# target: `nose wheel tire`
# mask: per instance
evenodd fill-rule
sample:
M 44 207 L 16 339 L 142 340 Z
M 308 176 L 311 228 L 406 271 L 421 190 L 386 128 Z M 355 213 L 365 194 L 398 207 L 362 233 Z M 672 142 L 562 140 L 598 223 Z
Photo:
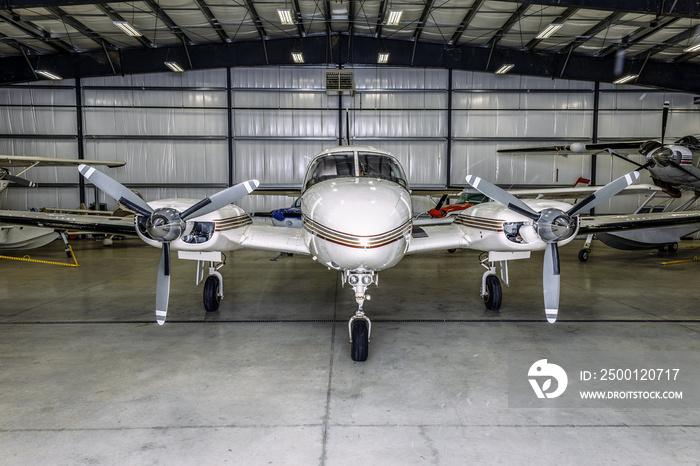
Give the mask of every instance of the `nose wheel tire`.
M 218 310 L 220 301 L 221 299 L 219 295 L 219 279 L 214 275 L 210 275 L 206 280 L 204 285 L 203 298 L 203 302 L 206 312 L 214 312 Z
M 353 361 L 361 362 L 367 360 L 368 356 L 369 335 L 367 321 L 360 319 L 353 321 L 352 330 L 351 354 Z
M 486 293 L 484 297 L 484 301 L 486 306 L 489 310 L 495 311 L 499 310 L 501 305 L 502 299 L 502 291 L 500 281 L 497 276 L 493 275 L 488 275 L 486 278 Z
M 589 257 L 590 251 L 591 250 L 583 248 L 585 249 L 581 249 L 578 254 L 578 258 L 580 262 L 587 262 L 587 261 Z

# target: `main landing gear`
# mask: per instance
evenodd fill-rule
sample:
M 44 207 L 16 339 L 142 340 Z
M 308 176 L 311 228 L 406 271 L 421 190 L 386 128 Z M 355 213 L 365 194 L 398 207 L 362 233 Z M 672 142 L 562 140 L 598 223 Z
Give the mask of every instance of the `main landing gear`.
M 204 281 L 203 296 L 203 301 L 204 307 L 207 312 L 214 312 L 218 310 L 220 302 L 223 297 L 223 277 L 219 271 L 225 264 L 225 256 L 220 252 L 202 252 L 178 251 L 178 257 L 182 259 L 197 260 L 197 266 L 196 287 Z M 208 271 L 208 275 L 205 281 L 205 271 Z
M 487 310 L 496 312 L 500 309 L 502 302 L 502 290 L 501 281 L 507 286 L 509 286 L 508 264 L 508 260 L 524 259 L 530 257 L 530 251 L 523 252 L 493 252 L 483 253 L 480 257 L 480 263 L 486 270 L 482 276 L 481 290 L 480 294 L 485 304 Z
M 363 310 L 363 305 L 365 300 L 370 300 L 370 296 L 365 294 L 368 287 L 372 284 L 377 282 L 377 276 L 374 271 L 343 271 L 343 284 L 347 282 L 353 289 L 358 308 L 354 316 L 349 319 L 348 328 L 351 347 L 351 356 L 354 361 L 366 361 L 368 357 L 368 346 L 370 341 L 371 329 L 371 321 L 365 314 Z

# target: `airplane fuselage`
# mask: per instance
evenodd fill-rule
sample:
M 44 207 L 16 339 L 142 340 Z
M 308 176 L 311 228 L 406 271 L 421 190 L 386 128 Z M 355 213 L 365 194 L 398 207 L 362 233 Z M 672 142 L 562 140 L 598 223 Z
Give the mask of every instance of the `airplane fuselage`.
M 379 178 L 365 177 L 344 177 L 319 182 L 305 191 L 302 196 L 303 228 L 309 240 L 310 252 L 319 262 L 333 269 L 348 270 L 382 270 L 396 265 L 404 256 L 410 239 L 412 226 L 412 211 L 410 194 L 406 188 L 394 182 Z

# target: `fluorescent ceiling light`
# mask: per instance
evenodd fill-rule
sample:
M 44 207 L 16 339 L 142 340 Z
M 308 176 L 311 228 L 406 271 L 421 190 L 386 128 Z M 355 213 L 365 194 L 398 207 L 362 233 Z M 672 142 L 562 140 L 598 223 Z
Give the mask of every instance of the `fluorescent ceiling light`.
M 613 80 L 613 84 L 624 84 L 634 80 L 638 78 L 638 75 L 634 75 L 630 74 L 622 77 L 614 81 Z
M 123 32 L 130 36 L 134 37 L 138 37 L 143 35 L 135 28 L 126 21 L 113 21 L 113 24 L 120 28 Z
M 494 73 L 499 74 L 504 74 L 510 71 L 514 66 L 514 64 L 504 64 Z
M 551 36 L 558 30 L 562 27 L 563 27 L 563 24 L 559 24 L 553 23 L 554 24 L 550 24 L 542 31 L 536 36 L 536 39 L 543 39 L 547 38 Z
M 277 9 L 277 12 L 279 16 L 280 20 L 282 24 L 290 25 L 295 23 L 294 22 L 292 16 L 291 9 Z
M 59 80 L 63 79 L 62 77 L 48 71 L 44 70 L 35 70 L 35 74 L 36 73 L 45 77 L 49 79 L 55 80 Z
M 388 19 L 386 24 L 389 25 L 393 26 L 398 25 L 401 19 L 402 13 L 403 15 L 403 10 L 390 10 L 389 13 Z
M 378 54 L 377 63 L 381 64 L 385 64 L 388 63 L 389 55 L 389 53 L 384 52 Z
M 304 63 L 304 58 L 302 53 L 300 52 L 292 52 L 293 61 L 296 63 Z
M 184 72 L 184 69 L 176 62 L 164 62 L 165 65 L 169 67 L 172 71 L 177 72 Z
M 690 46 L 682 50 L 685 53 L 700 51 L 700 44 L 695 44 L 697 45 Z

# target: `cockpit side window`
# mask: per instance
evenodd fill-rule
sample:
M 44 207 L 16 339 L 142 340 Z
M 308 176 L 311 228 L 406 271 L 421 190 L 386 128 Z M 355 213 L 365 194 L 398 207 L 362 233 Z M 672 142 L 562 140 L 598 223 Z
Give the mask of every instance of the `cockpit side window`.
M 406 177 L 398 161 L 392 157 L 383 154 L 370 152 L 359 152 L 358 156 L 359 162 L 360 176 L 375 177 L 389 180 L 402 185 L 406 188 L 408 187 Z
M 314 160 L 308 170 L 306 179 L 304 183 L 304 189 L 307 189 L 318 182 L 333 178 L 344 177 L 351 177 L 354 173 L 354 154 L 351 152 L 344 152 L 340 153 L 335 153 L 319 157 Z

